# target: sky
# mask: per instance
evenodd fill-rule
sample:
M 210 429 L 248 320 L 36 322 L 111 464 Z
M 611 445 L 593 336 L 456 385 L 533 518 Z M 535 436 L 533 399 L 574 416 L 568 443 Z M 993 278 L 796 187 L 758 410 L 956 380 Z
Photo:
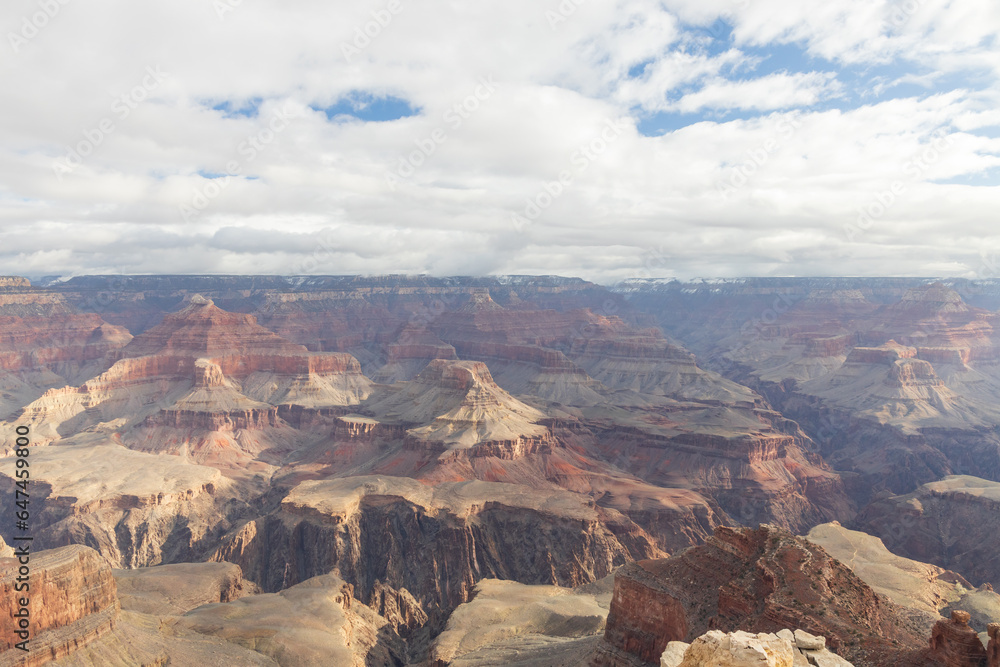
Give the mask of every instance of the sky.
M 761 276 L 895 275 L 996 278 L 1000 260 L 1000 4 L 993 0 L 485 0 L 470 2 L 426 0 L 176 0 L 154 3 L 119 0 L 6 0 L 0 20 L 0 273 L 18 275 L 189 273 L 262 274 L 560 274 L 611 284 L 623 279 Z

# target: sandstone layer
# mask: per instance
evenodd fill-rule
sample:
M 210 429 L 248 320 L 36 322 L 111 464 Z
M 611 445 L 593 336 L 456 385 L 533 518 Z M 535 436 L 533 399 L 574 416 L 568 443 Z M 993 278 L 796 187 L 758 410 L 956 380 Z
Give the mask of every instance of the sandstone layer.
M 29 559 L 28 590 L 18 592 L 19 569 L 23 563 L 15 558 L 0 558 L 0 619 L 0 665 L 33 667 L 63 657 L 111 632 L 119 621 L 120 607 L 111 570 L 95 551 L 79 544 L 57 549 L 32 553 Z M 14 631 L 21 628 L 14 616 L 21 611 L 18 600 L 28 599 L 27 651 L 21 650 L 14 645 L 25 638 L 16 636 Z

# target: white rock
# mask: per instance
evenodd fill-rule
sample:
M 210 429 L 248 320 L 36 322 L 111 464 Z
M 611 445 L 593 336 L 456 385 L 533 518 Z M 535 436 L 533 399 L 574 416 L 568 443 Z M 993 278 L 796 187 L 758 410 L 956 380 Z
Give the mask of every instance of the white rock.
M 679 667 L 794 667 L 794 650 L 792 642 L 767 633 L 754 634 L 738 631 L 728 635 L 714 629 L 698 638 L 692 643 Z
M 816 650 L 820 650 L 825 648 L 825 637 L 812 635 L 800 629 L 794 630 L 794 641 L 797 648 L 801 649 Z
M 670 641 L 667 645 L 665 650 L 661 656 L 660 661 L 660 667 L 679 667 L 690 644 L 678 641 Z
M 792 630 L 788 629 L 782 629 L 775 634 L 780 638 L 785 639 L 794 644 L 795 640 Z
M 802 650 L 811 664 L 817 667 L 854 667 L 851 663 L 825 648 L 820 650 Z
M 810 667 L 810 664 L 804 653 L 800 649 L 795 649 L 793 659 L 793 667 Z

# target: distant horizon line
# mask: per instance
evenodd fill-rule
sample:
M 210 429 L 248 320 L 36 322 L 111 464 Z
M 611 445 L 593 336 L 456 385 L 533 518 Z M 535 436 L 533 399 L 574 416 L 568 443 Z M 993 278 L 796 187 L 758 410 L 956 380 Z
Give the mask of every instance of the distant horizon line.
M 494 281 L 535 279 L 557 279 L 563 281 L 577 281 L 605 287 L 644 283 L 713 284 L 723 284 L 745 281 L 864 280 L 889 280 L 974 283 L 997 282 L 997 277 L 969 278 L 958 276 L 910 275 L 763 275 L 672 277 L 631 277 L 612 282 L 599 282 L 573 275 L 530 273 L 444 275 L 428 273 L 374 273 L 310 274 L 238 273 L 140 273 L 130 274 L 80 273 L 65 276 L 61 274 L 33 275 L 17 274 L 0 275 L 0 281 L 7 279 L 25 279 L 34 287 L 38 286 L 47 287 L 64 284 L 77 279 L 104 279 L 113 280 L 187 278 L 254 278 L 287 280 L 304 282 L 327 279 L 384 279 L 407 280 L 427 279 L 440 280 L 477 280 Z

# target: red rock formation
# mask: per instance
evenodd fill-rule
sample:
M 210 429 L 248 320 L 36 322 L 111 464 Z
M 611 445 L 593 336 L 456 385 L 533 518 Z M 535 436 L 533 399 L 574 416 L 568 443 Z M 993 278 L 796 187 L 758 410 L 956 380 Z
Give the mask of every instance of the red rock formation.
M 973 350 L 966 348 L 938 347 L 917 347 L 917 358 L 933 363 L 952 364 L 962 366 L 970 362 L 973 356 Z M 979 355 L 976 359 L 982 359 L 983 355 Z
M 347 416 L 335 418 L 332 438 L 337 441 L 372 442 L 378 440 L 390 440 L 403 439 L 406 434 L 406 426 L 397 424 L 386 424 L 367 418 Z
M 39 397 L 48 388 L 77 384 L 107 369 L 120 348 L 129 342 L 131 336 L 123 329 L 107 324 L 98 315 L 74 313 L 60 296 L 27 289 L 8 291 L 0 289 L 0 376 L 4 389 L 0 394 L 0 420 Z
M 635 656 L 648 663 L 657 663 L 667 644 L 672 641 L 683 641 L 688 638 L 689 632 L 685 608 L 670 592 L 663 582 L 646 568 L 651 565 L 651 561 L 641 561 L 621 569 L 616 576 L 611 606 L 604 637 L 605 642 L 626 654 Z
M 551 441 L 549 430 L 538 423 L 545 417 L 544 413 L 521 402 L 496 385 L 485 363 L 472 361 L 455 361 L 435 359 L 412 381 L 391 388 L 367 401 L 363 409 L 385 423 L 408 426 L 404 449 L 421 450 L 436 454 L 448 450 L 471 450 L 490 443 L 489 455 L 503 451 L 505 458 L 516 458 Z
M 1000 667 L 1000 623 L 990 623 L 988 627 L 988 632 L 989 640 L 987 648 L 987 661 L 988 667 Z
M 977 633 L 967 624 L 971 616 L 965 611 L 952 611 L 950 620 L 942 619 L 935 624 L 930 641 L 929 657 L 945 667 L 987 667 L 987 653 L 978 637 Z
M 15 586 L 20 564 L 16 558 L 0 559 L 0 665 L 36 666 L 62 657 L 110 632 L 118 622 L 120 610 L 115 581 L 110 568 L 96 552 L 84 546 L 75 545 L 35 553 L 30 556 L 30 591 L 17 593 Z M 29 598 L 29 652 L 25 653 L 13 647 L 20 639 L 14 633 L 19 597 Z
M 805 356 L 810 357 L 828 357 L 846 354 L 856 342 L 856 336 L 852 334 L 829 335 L 825 332 L 805 332 L 797 334 L 792 334 L 789 343 L 796 344 L 801 342 L 805 343 Z
M 164 410 L 148 417 L 143 422 L 143 426 L 149 427 L 164 426 L 187 430 L 232 431 L 243 429 L 259 430 L 271 427 L 280 427 L 283 423 L 278 416 L 277 406 L 260 409 L 234 410 L 208 412 L 188 410 Z
M 890 372 L 885 381 L 887 386 L 900 387 L 915 387 L 920 386 L 943 387 L 945 383 L 937 377 L 931 364 L 926 361 L 915 359 L 905 359 L 897 362 L 891 367 Z
M 827 638 L 827 646 L 856 664 L 900 664 L 922 640 L 890 601 L 879 597 L 848 568 L 832 558 L 820 547 L 775 527 L 763 526 L 758 529 L 720 527 L 704 545 L 693 547 L 665 560 L 645 561 L 628 565 L 616 574 L 615 592 L 605 634 L 605 644 L 597 665 L 627 665 L 627 655 L 653 663 L 668 641 L 691 641 L 711 628 L 726 631 L 775 632 L 784 628 L 798 628 Z M 661 623 L 649 623 L 645 613 L 652 608 Z
M 123 351 L 123 357 L 139 357 L 167 353 L 182 353 L 186 356 L 210 358 L 243 349 L 251 349 L 264 353 L 301 354 L 303 348 L 258 325 L 254 316 L 240 313 L 227 312 L 218 307 L 210 300 L 195 294 L 187 307 L 177 312 L 166 315 L 161 323 L 134 339 Z
M 526 345 L 471 341 L 456 341 L 455 348 L 463 358 L 492 360 L 491 359 L 532 364 L 546 369 L 573 372 L 583 374 L 583 370 L 574 365 L 561 351 L 532 345 Z
M 62 421 L 76 420 L 78 430 L 96 422 L 123 419 L 128 423 L 178 429 L 218 431 L 252 430 L 281 425 L 275 404 L 300 402 L 310 406 L 355 404 L 367 395 L 370 381 L 362 375 L 359 361 L 345 353 L 311 353 L 256 324 L 253 316 L 222 311 L 209 300 L 195 296 L 187 307 L 164 318 L 163 322 L 143 333 L 118 353 L 121 358 L 108 371 L 76 388 L 68 387 L 50 391 L 25 409 L 21 421 L 37 424 L 40 440 L 55 439 Z M 256 454 L 263 444 L 238 448 Z M 178 433 L 167 438 L 183 443 L 185 437 Z M 177 398 L 179 391 L 194 384 L 188 393 Z M 140 437 L 129 442 L 143 442 L 150 439 Z
M 57 368 L 61 364 L 78 364 L 105 359 L 116 350 L 129 342 L 131 337 L 125 330 L 105 323 L 96 315 L 67 313 L 36 318 L 0 317 L 0 370 L 19 371 L 36 368 Z

